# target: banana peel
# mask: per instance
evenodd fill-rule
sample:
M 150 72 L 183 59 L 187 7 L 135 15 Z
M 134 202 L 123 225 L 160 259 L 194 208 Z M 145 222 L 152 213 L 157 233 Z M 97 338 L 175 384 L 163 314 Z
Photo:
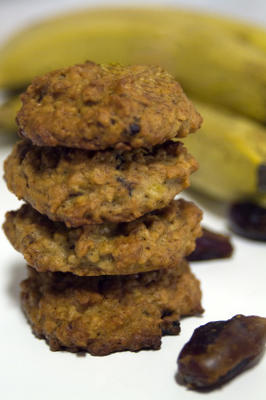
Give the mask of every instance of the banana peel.
M 207 195 L 220 200 L 231 202 L 246 199 L 251 199 L 262 205 L 266 205 L 266 128 L 260 125 L 255 122 L 228 112 L 213 107 L 198 101 L 194 101 L 199 111 L 203 115 L 204 121 L 202 127 L 195 135 L 191 135 L 184 139 L 184 143 L 199 162 L 200 168 L 191 178 L 193 188 Z
M 0 88 L 11 88 L 25 86 L 36 76 L 57 68 L 67 66 L 90 59 L 100 63 L 118 62 L 124 64 L 141 63 L 161 65 L 176 77 L 182 84 L 186 92 L 202 101 L 229 109 L 262 122 L 266 122 L 266 31 L 255 27 L 226 18 L 168 8 L 148 9 L 89 9 L 48 19 L 17 33 L 0 50 Z

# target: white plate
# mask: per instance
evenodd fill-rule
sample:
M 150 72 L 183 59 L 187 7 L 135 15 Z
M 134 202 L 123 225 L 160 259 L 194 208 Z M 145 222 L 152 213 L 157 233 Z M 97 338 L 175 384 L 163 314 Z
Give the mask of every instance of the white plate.
M 198 263 L 192 265 L 193 270 L 202 282 L 204 314 L 201 318 L 191 317 L 182 321 L 180 336 L 163 338 L 161 350 L 135 353 L 123 352 L 100 358 L 89 356 L 81 357 L 65 352 L 51 352 L 45 342 L 34 337 L 20 309 L 19 294 L 19 284 L 25 275 L 25 264 L 21 255 L 15 252 L 0 229 L 1 268 L 0 274 L 0 393 L 3 400 L 52 400 L 56 399 L 73 400 L 91 399 L 126 400 L 171 399 L 193 400 L 206 396 L 214 400 L 266 400 L 266 357 L 254 368 L 241 375 L 220 389 L 208 394 L 199 394 L 178 385 L 175 380 L 177 369 L 176 361 L 181 348 L 190 337 L 195 328 L 212 320 L 227 319 L 238 313 L 266 316 L 266 298 L 265 293 L 266 271 L 266 257 L 265 244 L 249 241 L 233 236 L 234 255 L 231 259 Z M 0 27 L 1 38 L 28 20 L 59 9 L 64 5 L 71 7 L 77 4 L 97 4 L 105 1 L 65 0 L 37 2 L 23 0 L 1 2 L 0 9 L 1 22 Z M 242 0 L 229 2 L 219 1 L 189 0 L 191 1 L 156 1 L 156 3 L 168 4 L 185 3 L 192 5 L 206 7 L 252 18 L 259 21 L 265 21 L 264 0 L 245 1 L 245 8 Z M 226 232 L 226 221 L 223 208 L 214 203 L 201 203 L 205 212 L 205 224 L 214 230 Z M 4 221 L 4 213 L 8 210 L 19 208 L 19 203 L 13 195 L 9 193 L 3 181 L 0 179 L 0 223 Z M 10 150 L 10 146 L 2 143 L 0 138 L 0 165 Z
M 1 230 L 0 235 L 1 263 L 0 274 L 0 341 L 1 345 L 0 390 L 2 399 L 22 399 L 33 400 L 62 399 L 67 400 L 88 398 L 92 399 L 154 399 L 194 399 L 203 395 L 188 390 L 178 385 L 175 380 L 177 357 L 183 345 L 189 338 L 196 327 L 212 320 L 227 319 L 238 313 L 266 316 L 265 308 L 266 304 L 265 292 L 266 272 L 265 244 L 232 237 L 235 249 L 233 258 L 227 260 L 211 261 L 192 264 L 193 270 L 202 282 L 204 313 L 203 317 L 190 317 L 181 322 L 181 332 L 179 336 L 163 338 L 161 351 L 144 351 L 137 353 L 123 352 L 100 358 L 89 356 L 81 357 L 65 352 L 51 352 L 45 342 L 34 337 L 20 309 L 19 294 L 19 284 L 25 275 L 25 263 L 22 256 L 15 251 L 8 242 Z M 204 396 L 212 396 L 211 399 L 229 400 L 234 399 L 248 400 L 252 397 L 257 400 L 265 400 L 266 390 L 266 356 L 256 367 L 243 374 L 222 388 Z M 1 200 L 0 207 L 1 225 L 7 210 L 18 208 L 20 203 L 7 189 L 2 179 L 0 185 Z M 205 210 L 205 225 L 219 231 L 226 231 L 226 220 L 222 215 L 222 208 L 215 207 L 217 214 Z M 0 152 L 1 165 L 10 150 L 9 146 L 2 146 Z

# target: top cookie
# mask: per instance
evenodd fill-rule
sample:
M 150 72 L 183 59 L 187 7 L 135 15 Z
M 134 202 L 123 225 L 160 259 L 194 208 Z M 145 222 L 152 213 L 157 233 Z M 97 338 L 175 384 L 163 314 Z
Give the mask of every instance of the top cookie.
M 136 65 L 131 66 L 111 65 L 101 65 L 91 62 L 51 72 L 43 76 L 35 78 L 22 97 L 22 107 L 18 114 L 17 119 L 20 135 L 30 139 L 35 145 L 44 146 L 62 146 L 93 150 L 102 150 L 109 147 L 128 150 L 132 148 L 150 147 L 175 137 L 185 137 L 188 133 L 193 132 L 200 127 L 202 119 L 184 93 L 181 87 L 170 74 L 156 66 Z

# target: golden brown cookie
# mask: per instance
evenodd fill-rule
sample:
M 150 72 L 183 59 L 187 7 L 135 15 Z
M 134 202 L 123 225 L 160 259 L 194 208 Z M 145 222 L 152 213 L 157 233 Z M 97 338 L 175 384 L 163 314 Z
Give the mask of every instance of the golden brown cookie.
M 126 149 L 145 147 L 149 148 L 175 137 L 183 137 L 199 128 L 202 120 L 192 104 L 185 95 L 181 87 L 172 76 L 157 66 L 135 65 L 131 66 L 111 65 L 101 65 L 90 62 L 51 72 L 43 76 L 35 78 L 22 97 L 22 107 L 16 118 L 21 136 L 29 139 L 35 144 L 41 146 L 60 146 L 73 147 L 91 150 L 98 150 L 110 147 Z
M 156 349 L 160 347 L 162 335 L 179 333 L 179 318 L 185 315 L 198 314 L 202 312 L 199 282 L 190 271 L 186 262 L 182 261 L 180 267 L 164 270 L 133 275 L 109 277 L 78 277 L 68 273 L 39 273 L 29 267 L 29 278 L 22 282 L 22 305 L 33 331 L 37 337 L 46 339 L 52 350 L 85 351 L 98 356 L 106 355 L 113 352 L 126 350 L 137 351 L 143 349 Z
M 30 203 L 34 208 L 54 221 L 63 221 L 69 226 L 78 226 L 90 223 L 117 222 L 125 222 L 133 220 L 153 210 L 165 207 L 178 193 L 189 185 L 189 175 L 197 169 L 197 163 L 193 157 L 189 155 L 182 144 L 170 142 L 157 146 L 150 151 L 143 149 L 136 149 L 129 152 L 107 151 L 92 152 L 84 150 L 65 148 L 38 147 L 25 140 L 18 143 L 5 163 L 5 176 L 9 189 L 15 193 L 19 199 L 23 199 Z
M 129 274 L 154 270 L 161 268 L 169 268 L 174 267 L 186 256 L 194 250 L 196 238 L 200 236 L 201 232 L 200 222 L 202 213 L 194 204 L 183 200 L 174 201 L 167 207 L 149 214 L 129 223 L 114 224 L 86 225 L 76 228 L 67 228 L 63 223 L 53 222 L 33 209 L 30 205 L 24 205 L 19 210 L 7 213 L 4 229 L 7 236 L 14 247 L 23 254 L 28 264 L 40 271 L 52 271 L 71 272 L 78 275 L 114 275 Z

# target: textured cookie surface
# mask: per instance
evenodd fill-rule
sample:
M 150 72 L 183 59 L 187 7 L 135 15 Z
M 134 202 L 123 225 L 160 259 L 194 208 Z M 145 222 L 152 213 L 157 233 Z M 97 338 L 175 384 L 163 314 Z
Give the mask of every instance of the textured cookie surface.
M 46 215 L 54 221 L 63 221 L 69 226 L 77 226 L 90 223 L 117 222 L 124 222 L 133 220 L 148 212 L 165 207 L 178 193 L 189 185 L 189 175 L 196 170 L 197 164 L 193 157 L 189 155 L 182 144 L 170 142 L 157 146 L 151 151 L 140 149 L 133 150 L 129 152 L 107 151 L 92 152 L 84 150 L 65 148 L 45 148 L 34 146 L 28 141 L 21 141 L 15 147 L 5 164 L 5 176 L 9 189 L 15 193 L 18 198 L 25 200 L 41 213 Z
M 141 65 L 126 66 L 114 65 L 99 65 L 92 62 L 55 71 L 34 79 L 32 83 L 22 97 L 23 106 L 18 114 L 17 119 L 21 136 L 31 139 L 34 144 L 42 146 L 64 146 L 95 150 L 113 147 L 126 149 L 144 147 L 150 147 L 175 137 L 183 137 L 199 128 L 201 123 L 201 118 L 190 101 L 186 97 L 182 89 L 172 76 L 158 67 Z
M 145 215 L 137 220 L 127 223 L 115 224 L 85 225 L 78 228 L 67 228 L 64 223 L 50 221 L 47 217 L 41 215 L 29 205 L 24 205 L 20 210 L 7 213 L 4 229 L 7 236 L 14 247 L 23 254 L 28 264 L 40 271 L 54 271 L 71 272 L 78 275 L 111 275 L 130 274 L 134 273 L 174 267 L 187 255 L 195 249 L 195 240 L 201 233 L 200 222 L 202 213 L 194 204 L 181 199 L 171 203 L 168 207 Z
M 167 271 L 157 271 L 134 275 L 110 277 L 78 277 L 71 274 L 55 273 L 39 273 L 29 267 L 29 278 L 22 283 L 22 305 L 34 333 L 40 338 L 45 338 L 50 346 L 51 350 L 87 351 L 94 355 L 105 355 L 112 352 L 126 350 L 137 351 L 143 349 L 159 349 L 162 335 L 179 333 L 179 320 L 181 316 L 202 313 L 199 283 L 190 271 L 185 261 L 178 268 Z

